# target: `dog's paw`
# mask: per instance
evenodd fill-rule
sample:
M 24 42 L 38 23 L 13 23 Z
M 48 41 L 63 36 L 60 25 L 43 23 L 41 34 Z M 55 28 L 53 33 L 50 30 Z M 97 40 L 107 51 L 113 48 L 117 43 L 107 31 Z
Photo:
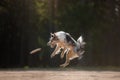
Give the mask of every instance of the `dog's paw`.
M 65 67 L 63 63 L 62 65 L 59 66 L 63 68 Z
M 51 54 L 50 57 L 52 58 L 56 55 L 53 54 Z
M 61 64 L 60 67 L 64 68 L 68 65 L 65 64 Z

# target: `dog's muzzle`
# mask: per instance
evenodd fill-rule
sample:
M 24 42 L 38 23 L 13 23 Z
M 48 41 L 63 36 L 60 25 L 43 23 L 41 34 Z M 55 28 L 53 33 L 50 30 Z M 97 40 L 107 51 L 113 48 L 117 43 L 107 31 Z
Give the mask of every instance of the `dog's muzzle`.
M 49 47 L 53 48 L 55 47 L 55 44 L 54 44 L 49 41 L 47 44 L 47 46 L 51 46 Z
M 48 41 L 47 46 L 50 46 L 50 42 L 49 43 Z

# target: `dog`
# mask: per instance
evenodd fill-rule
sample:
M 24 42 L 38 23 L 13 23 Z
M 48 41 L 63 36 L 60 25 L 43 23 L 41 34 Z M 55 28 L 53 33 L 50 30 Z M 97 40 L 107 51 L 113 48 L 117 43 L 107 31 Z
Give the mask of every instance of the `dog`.
M 65 66 L 69 65 L 70 61 L 76 58 L 77 58 L 81 59 L 82 55 L 85 51 L 84 50 L 84 45 L 86 44 L 83 40 L 82 36 L 79 37 L 77 41 L 74 40 L 70 34 L 63 31 L 57 31 L 59 32 L 51 33 L 51 36 L 49 42 L 46 44 L 52 48 L 56 46 L 56 47 L 52 54 L 51 53 L 51 58 L 60 53 L 61 53 L 61 56 L 59 57 L 63 58 L 66 53 L 66 60 L 64 64 L 60 65 L 62 67 L 67 67 Z

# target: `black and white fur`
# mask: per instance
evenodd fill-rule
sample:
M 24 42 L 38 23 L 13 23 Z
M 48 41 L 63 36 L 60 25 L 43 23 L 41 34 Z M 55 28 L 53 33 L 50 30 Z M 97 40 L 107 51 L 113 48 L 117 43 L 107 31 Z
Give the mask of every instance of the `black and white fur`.
M 80 60 L 81 55 L 85 52 L 84 49 L 84 47 L 86 43 L 84 41 L 82 36 L 80 36 L 77 40 L 77 42 L 70 34 L 63 31 L 59 31 L 54 34 L 57 34 L 55 35 L 59 37 L 57 38 L 61 41 L 65 42 L 67 46 L 68 45 L 74 46 L 74 51 L 80 56 L 79 58 Z
M 64 67 L 70 63 L 67 62 L 77 57 L 79 58 L 77 59 L 81 59 L 82 55 L 85 51 L 84 52 L 84 47 L 86 43 L 83 41 L 83 37 L 81 36 L 76 40 L 78 41 L 74 40 L 74 39 L 70 34 L 63 31 L 59 31 L 57 32 L 53 33 L 55 34 L 51 34 L 50 41 L 49 39 L 48 45 L 52 47 L 51 48 L 55 47 L 56 45 L 56 48 L 52 54 L 51 53 L 51 57 L 55 56 L 55 55 L 60 53 L 61 49 L 63 49 L 62 53 L 61 51 L 62 59 L 64 55 L 69 53 L 70 50 L 72 50 L 68 47 L 70 46 L 74 48 L 72 49 L 75 54 L 77 54 L 77 56 L 75 56 L 68 58 L 71 59 L 67 61 L 66 59 L 66 62 L 61 66 L 65 66 Z M 60 46 L 59 43 L 60 42 L 66 44 L 64 46 Z

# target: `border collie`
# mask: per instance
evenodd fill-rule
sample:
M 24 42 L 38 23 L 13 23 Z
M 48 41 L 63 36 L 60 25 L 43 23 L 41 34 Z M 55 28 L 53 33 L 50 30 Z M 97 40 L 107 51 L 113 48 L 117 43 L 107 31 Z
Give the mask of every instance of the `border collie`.
M 81 36 L 76 40 L 78 41 L 74 40 L 74 39 L 70 34 L 63 31 L 57 31 L 59 32 L 51 33 L 51 36 L 48 43 L 46 44 L 52 48 L 56 47 L 52 54 L 51 53 L 51 58 L 60 53 L 61 53 L 61 56 L 59 57 L 63 58 L 66 53 L 66 60 L 64 64 L 60 65 L 62 67 L 67 67 L 65 66 L 69 65 L 70 61 L 76 58 L 81 59 L 82 58 L 82 54 L 86 51 L 84 51 L 84 47 L 86 43 L 83 41 L 83 37 Z

